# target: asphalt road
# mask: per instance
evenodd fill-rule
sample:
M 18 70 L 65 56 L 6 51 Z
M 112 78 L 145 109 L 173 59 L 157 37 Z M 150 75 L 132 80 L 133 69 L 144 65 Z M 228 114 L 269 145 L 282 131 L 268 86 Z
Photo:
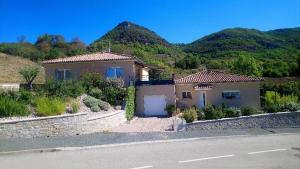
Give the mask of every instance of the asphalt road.
M 234 136 L 205 138 L 194 140 L 190 140 L 160 143 L 152 143 L 132 145 L 126 145 L 111 147 L 93 148 L 89 149 L 36 153 L 4 154 L 0 155 L 0 159 L 1 169 L 86 169 L 144 169 L 148 168 L 159 169 L 196 169 L 203 168 L 208 169 L 212 168 L 245 169 L 300 169 L 300 133 L 291 133 L 289 134 L 254 135 L 242 136 Z
M 167 132 L 133 133 L 98 133 L 83 135 L 63 137 L 38 138 L 30 139 L 18 139 L 0 140 L 0 152 L 15 151 L 37 149 L 43 149 L 61 147 L 77 147 L 88 146 L 101 145 L 121 143 L 125 143 L 145 141 L 162 140 L 178 139 L 189 138 L 199 138 L 221 136 L 244 135 L 261 135 L 281 133 L 300 133 L 300 126 L 292 126 L 294 127 L 284 128 L 269 129 L 263 128 L 239 129 L 215 130 L 197 130 L 186 132 Z

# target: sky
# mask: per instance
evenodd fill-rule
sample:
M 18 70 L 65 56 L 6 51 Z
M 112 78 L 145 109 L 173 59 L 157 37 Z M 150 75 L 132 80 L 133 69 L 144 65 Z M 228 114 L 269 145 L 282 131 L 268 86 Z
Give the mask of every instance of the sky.
M 241 27 L 258 29 L 263 31 L 282 28 L 300 27 L 300 0 L 202 0 L 116 0 L 0 0 L 0 42 L 16 42 L 19 35 L 24 35 L 27 41 L 34 43 L 39 35 L 46 33 L 51 34 L 61 34 L 68 40 L 78 37 L 87 44 L 91 43 L 113 28 L 119 23 L 123 21 L 130 21 L 148 28 L 172 43 L 189 43 L 206 35 L 228 28 Z

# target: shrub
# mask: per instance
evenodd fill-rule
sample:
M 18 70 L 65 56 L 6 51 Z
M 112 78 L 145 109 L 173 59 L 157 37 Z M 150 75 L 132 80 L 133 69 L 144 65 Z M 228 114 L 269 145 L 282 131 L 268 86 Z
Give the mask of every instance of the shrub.
M 98 88 L 93 88 L 89 91 L 89 95 L 90 95 L 98 99 L 102 99 L 101 98 L 103 94 L 102 95 L 102 90 Z
M 30 114 L 29 110 L 28 112 L 28 107 L 23 103 L 17 101 L 11 98 L 5 97 L 0 97 L 0 117 L 4 117 L 19 116 L 26 116 Z
M 79 81 L 71 81 L 73 80 L 67 81 L 63 81 L 49 80 L 51 81 L 47 81 L 43 87 L 43 94 L 44 92 L 47 96 L 56 97 L 71 97 L 75 98 L 83 94 L 85 90 L 84 89 L 81 82 Z
M 264 111 L 268 113 L 274 113 L 280 111 L 280 107 L 276 104 L 271 104 L 273 105 L 268 105 L 264 106 Z
M 239 117 L 239 111 L 236 109 L 230 108 L 226 108 L 222 111 L 224 111 L 225 117 L 229 118 L 232 117 Z
M 61 100 L 57 98 L 40 97 L 35 100 L 35 101 L 37 116 L 46 116 L 61 115 L 65 110 L 65 103 Z
M 272 91 L 266 91 L 265 97 L 265 101 L 266 105 L 279 104 L 286 104 L 290 102 L 294 102 L 297 103 L 298 101 L 298 100 L 297 96 L 291 95 L 280 95 L 279 93 Z
M 101 110 L 103 110 L 108 111 L 111 106 L 110 105 L 110 104 L 104 101 L 99 100 L 98 106 L 99 106 Z
M 215 106 L 208 104 L 210 105 L 208 105 L 203 109 L 206 121 L 207 120 L 214 119 L 218 119 L 223 118 L 225 117 L 225 113 L 223 112 L 221 107 L 213 107 Z
M 101 110 L 99 106 L 95 105 L 97 106 L 93 106 L 89 109 L 91 109 L 91 111 L 95 112 L 99 112 Z
M 72 113 L 77 113 L 79 110 L 80 106 L 78 102 L 76 101 L 72 101 L 71 105 L 72 111 Z
M 247 116 L 259 113 L 257 111 L 257 110 L 251 107 L 242 107 L 241 109 L 241 113 L 243 116 Z
M 127 120 L 131 120 L 134 116 L 135 110 L 135 88 L 133 86 L 129 86 L 131 87 L 128 87 L 127 91 L 126 104 L 125 111 L 126 109 L 126 116 Z
M 300 110 L 300 104 L 298 103 L 293 102 L 289 102 L 285 104 L 279 106 L 280 111 L 295 111 Z
M 188 108 L 190 109 L 185 109 L 183 112 L 182 118 L 183 117 L 187 123 L 190 123 L 196 120 L 197 120 L 198 116 L 197 118 L 197 110 L 194 108 Z
M 93 107 L 98 106 L 99 102 L 99 100 L 93 97 L 89 96 L 88 96 L 83 99 L 83 103 L 88 107 L 90 108 Z
M 171 117 L 173 113 L 174 113 L 176 109 L 175 105 L 171 104 L 168 104 L 165 109 L 165 111 L 167 111 L 169 116 Z

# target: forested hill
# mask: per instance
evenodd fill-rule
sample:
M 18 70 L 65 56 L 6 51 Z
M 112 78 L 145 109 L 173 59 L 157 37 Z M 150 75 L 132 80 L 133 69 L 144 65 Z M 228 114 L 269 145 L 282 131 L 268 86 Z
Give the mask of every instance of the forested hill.
M 237 28 L 231 29 L 226 29 L 216 33 L 211 34 L 184 46 L 184 51 L 188 53 L 193 53 L 202 55 L 214 58 L 226 57 L 232 57 L 238 55 L 243 52 L 252 55 L 257 58 L 262 60 L 267 59 L 274 59 L 293 60 L 299 55 L 300 51 L 300 28 L 282 29 L 274 30 L 265 32 L 253 29 Z
M 122 44 L 132 43 L 151 44 L 151 45 L 156 44 L 166 46 L 170 46 L 170 43 L 166 41 L 166 40 L 159 36 L 154 32 L 142 26 L 132 23 L 133 22 L 124 21 L 116 26 L 115 28 L 108 32 L 103 36 L 91 44 L 92 45 L 96 45 L 104 41 L 106 44 L 109 39 L 112 43 L 124 43 Z

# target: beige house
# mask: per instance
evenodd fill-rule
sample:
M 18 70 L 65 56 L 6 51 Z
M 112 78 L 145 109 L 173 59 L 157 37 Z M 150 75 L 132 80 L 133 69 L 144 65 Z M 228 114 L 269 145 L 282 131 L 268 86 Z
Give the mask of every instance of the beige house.
M 201 108 L 208 104 L 219 105 L 223 103 L 230 107 L 236 107 L 249 106 L 257 108 L 260 108 L 260 84 L 261 78 L 251 77 L 240 75 L 228 73 L 221 71 L 204 70 L 194 74 L 175 80 L 176 95 L 178 107 L 189 107 L 195 105 Z
M 261 78 L 251 77 L 223 72 L 221 71 L 204 70 L 199 72 L 173 81 L 173 83 L 166 81 L 151 84 L 146 82 L 137 85 L 136 90 L 137 114 L 143 116 L 152 116 L 165 115 L 167 114 L 165 110 L 166 105 L 171 104 L 175 105 L 179 108 L 187 108 L 192 106 L 196 106 L 202 109 L 206 104 L 219 105 L 224 104 L 230 107 L 236 107 L 249 106 L 257 108 L 260 108 L 260 84 Z
M 143 62 L 133 57 L 129 56 L 110 53 L 93 53 L 91 54 L 87 54 L 51 60 L 44 61 L 43 66 L 45 69 L 46 79 L 65 80 L 74 79 L 78 79 L 82 75 L 86 73 L 100 73 L 104 77 L 110 79 L 120 78 L 124 80 L 124 87 L 132 85 L 137 81 L 145 81 L 149 80 L 148 69 Z

